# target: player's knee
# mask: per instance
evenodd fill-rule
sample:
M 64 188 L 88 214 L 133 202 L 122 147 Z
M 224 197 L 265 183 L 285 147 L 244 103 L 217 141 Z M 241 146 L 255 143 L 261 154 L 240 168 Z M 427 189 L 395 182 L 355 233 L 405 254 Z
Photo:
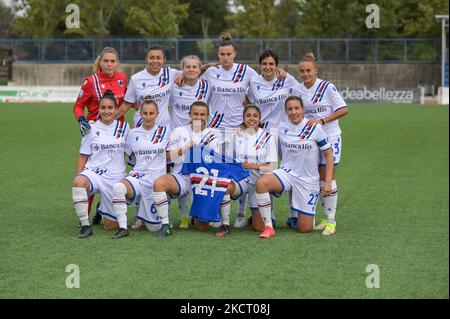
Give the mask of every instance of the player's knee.
M 194 224 L 195 228 L 199 231 L 206 231 L 210 229 L 210 227 L 209 222 L 204 222 L 198 221 L 198 220 L 194 218 Z
M 266 176 L 263 176 L 257 180 L 256 185 L 256 192 L 259 193 L 259 194 L 268 192 L 269 188 L 269 186 L 268 182 L 265 177 Z
M 226 193 L 228 195 L 234 195 L 234 193 L 236 189 L 234 183 L 234 181 L 233 181 L 228 185 Z
M 119 226 L 117 221 L 109 219 L 105 217 L 102 217 L 102 222 L 106 230 L 115 230 L 119 229 Z
M 113 196 L 117 198 L 121 198 L 125 196 L 127 193 L 127 189 L 125 185 L 123 183 L 119 182 L 115 184 L 114 183 L 113 190 Z
M 232 184 L 233 184 L 232 188 L 232 192 L 230 193 L 232 198 L 234 199 L 239 198 L 242 194 L 242 192 L 240 187 L 233 179 Z
M 89 189 L 89 182 L 85 177 L 81 176 L 77 176 L 74 180 L 72 186 L 73 187 L 78 187 L 82 188 Z
M 156 192 L 160 192 L 165 191 L 165 187 L 166 181 L 165 183 L 165 178 L 164 176 L 155 180 L 153 184 L 153 190 Z
M 300 226 L 299 228 L 299 232 L 302 233 L 312 233 L 313 229 L 312 227 L 308 227 Z
M 313 224 L 308 222 L 302 221 L 301 220 L 298 224 L 298 231 L 301 233 L 312 233 L 313 231 Z

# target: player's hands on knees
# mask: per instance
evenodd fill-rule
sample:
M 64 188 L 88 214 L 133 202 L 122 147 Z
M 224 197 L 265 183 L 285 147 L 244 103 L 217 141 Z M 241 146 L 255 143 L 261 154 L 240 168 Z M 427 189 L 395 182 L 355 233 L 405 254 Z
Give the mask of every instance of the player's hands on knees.
M 86 136 L 90 131 L 91 127 L 90 125 L 84 116 L 80 116 L 78 119 L 78 121 L 80 125 L 80 132 L 82 137 Z
M 331 181 L 329 182 L 325 182 L 322 188 L 321 189 L 321 195 L 325 197 L 329 196 L 330 195 L 332 190 Z

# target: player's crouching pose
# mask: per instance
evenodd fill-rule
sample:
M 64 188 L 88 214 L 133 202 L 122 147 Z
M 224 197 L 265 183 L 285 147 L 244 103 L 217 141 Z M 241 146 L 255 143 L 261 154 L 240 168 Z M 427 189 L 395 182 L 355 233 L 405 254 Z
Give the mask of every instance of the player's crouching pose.
M 201 101 L 194 101 L 190 107 L 189 114 L 191 118 L 191 124 L 184 126 L 177 127 L 170 136 L 170 141 L 167 150 L 167 159 L 174 162 L 174 166 L 173 173 L 162 176 L 154 182 L 154 204 L 163 224 L 159 235 L 164 236 L 172 235 L 172 231 L 169 224 L 169 208 L 167 194 L 174 198 L 184 196 L 189 193 L 191 185 L 188 175 L 179 174 L 181 169 L 185 153 L 194 145 L 199 144 L 217 151 L 221 146 L 221 137 L 213 129 L 206 127 L 207 122 L 209 115 L 209 109 L 207 104 Z M 208 223 L 196 223 L 196 226 L 201 229 L 209 227 Z
M 151 97 L 147 96 L 141 104 L 140 109 L 140 114 L 143 122 L 141 127 L 131 129 L 126 142 L 125 151 L 128 155 L 135 154 L 136 163 L 129 176 L 114 185 L 113 190 L 113 199 L 114 213 L 117 218 L 120 228 L 114 237 L 116 239 L 128 236 L 127 223 L 127 199 L 133 202 L 138 195 L 140 199 L 139 209 L 137 218 L 144 221 L 149 231 L 158 231 L 161 227 L 161 222 L 159 217 L 153 204 L 153 181 L 166 173 L 166 150 L 168 143 L 168 129 L 164 126 L 160 126 L 154 125 L 159 114 L 158 107 Z
M 279 146 L 281 150 L 281 160 L 280 167 L 271 174 L 267 174 L 258 179 L 256 185 L 256 200 L 265 225 L 263 232 L 258 236 L 262 238 L 269 238 L 274 236 L 275 232 L 272 226 L 270 193 L 279 194 L 292 190 L 292 205 L 291 210 L 298 213 L 298 231 L 302 233 L 313 232 L 316 203 L 320 193 L 324 196 L 330 195 L 333 166 L 333 156 L 329 142 L 320 124 L 315 124 L 308 128 L 308 120 L 304 118 L 304 112 L 302 100 L 294 95 L 286 99 L 285 108 L 289 121 L 279 129 Z M 326 158 L 326 173 L 325 182 L 322 189 L 320 189 L 320 179 L 318 169 L 319 151 L 322 150 Z
M 126 176 L 126 170 L 124 154 L 125 143 L 128 132 L 128 126 L 126 122 L 120 121 L 114 119 L 117 102 L 112 91 L 107 90 L 99 102 L 99 113 L 100 119 L 92 125 L 90 132 L 82 139 L 76 170 L 77 175 L 73 181 L 72 194 L 75 209 L 82 226 L 78 238 L 85 238 L 93 234 L 92 230 L 89 223 L 88 212 L 88 195 L 101 192 L 101 200 L 99 211 L 102 216 L 102 221 L 106 229 L 112 230 L 117 228 L 117 219 L 113 214 L 113 185 Z
M 237 161 L 241 162 L 244 169 L 248 169 L 250 173 L 249 177 L 237 183 L 233 181 L 233 185 L 231 188 L 232 194 L 231 199 L 239 199 L 242 195 L 249 194 L 249 202 L 252 213 L 252 228 L 261 232 L 265 226 L 261 218 L 256 200 L 256 180 L 263 174 L 267 174 L 276 168 L 277 160 L 277 152 L 275 138 L 269 131 L 263 130 L 261 120 L 261 111 L 257 106 L 250 104 L 244 109 L 243 116 L 244 121 L 236 131 L 234 138 L 234 156 Z

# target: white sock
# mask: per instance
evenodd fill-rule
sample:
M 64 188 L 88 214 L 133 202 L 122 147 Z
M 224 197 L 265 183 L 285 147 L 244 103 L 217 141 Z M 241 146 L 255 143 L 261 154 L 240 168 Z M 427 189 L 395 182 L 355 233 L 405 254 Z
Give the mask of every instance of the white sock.
M 169 224 L 169 211 L 168 213 L 169 208 L 168 195 L 164 192 L 155 192 L 153 193 L 154 203 L 157 211 L 161 219 L 163 225 L 164 224 Z
M 230 215 L 231 203 L 231 199 L 229 194 L 226 194 L 223 198 L 222 202 L 221 203 L 220 212 L 222 220 L 222 224 L 225 225 L 229 225 L 230 223 Z
M 116 217 L 120 228 L 127 229 L 127 209 L 126 200 L 125 196 L 127 192 L 126 186 L 120 182 L 117 182 L 113 187 L 113 199 L 112 199 L 114 214 Z
M 248 193 L 246 193 L 239 197 L 238 204 L 238 215 L 237 213 L 238 218 L 245 218 L 246 214 L 246 205 L 248 201 Z
M 82 226 L 89 226 L 88 205 L 88 198 L 86 189 L 82 187 L 72 187 L 72 196 L 74 205 L 77 215 L 79 218 Z
M 264 222 L 265 226 L 273 227 L 271 217 L 271 202 L 269 193 L 264 193 L 260 194 L 256 193 L 256 200 L 258 205 L 259 211 Z
M 181 197 L 178 198 L 178 202 L 180 210 L 181 210 L 183 216 L 185 217 L 189 217 L 188 210 L 188 195 Z
M 333 180 L 331 185 L 332 191 L 330 196 L 324 197 L 320 196 L 321 200 L 327 220 L 330 223 L 336 223 L 335 220 L 336 211 L 338 195 L 337 185 L 335 180 Z M 323 182 L 321 182 L 321 185 L 323 185 Z
M 288 207 L 292 207 L 292 191 L 291 191 L 288 193 L 289 197 L 289 204 L 290 206 Z M 297 218 L 298 214 L 290 209 L 290 217 L 294 217 Z

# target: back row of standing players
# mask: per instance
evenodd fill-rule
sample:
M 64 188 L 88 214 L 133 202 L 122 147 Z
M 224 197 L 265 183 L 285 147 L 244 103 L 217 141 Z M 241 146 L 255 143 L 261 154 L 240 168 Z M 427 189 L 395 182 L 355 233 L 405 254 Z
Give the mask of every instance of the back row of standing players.
M 186 56 L 182 62 L 182 72 L 165 66 L 165 53 L 162 47 L 155 45 L 149 48 L 146 55 L 146 68 L 132 76 L 127 87 L 126 74 L 117 71 L 119 56 L 113 48 L 105 48 L 96 60 L 97 72 L 86 78 L 74 107 L 74 114 L 79 122 L 82 135 L 89 134 L 91 124 L 99 118 L 98 109 L 100 100 L 107 89 L 111 90 L 116 98 L 118 109 L 115 117 L 123 121 L 123 115 L 133 106 L 136 110 L 133 119 L 133 127 L 139 127 L 144 123 L 139 109 L 146 97 L 156 102 L 158 114 L 155 125 L 166 128 L 168 132 L 179 127 L 189 126 L 192 119 L 190 111 L 190 107 L 194 101 L 202 101 L 209 105 L 209 118 L 207 126 L 220 132 L 227 142 L 227 130 L 232 132 L 241 125 L 245 106 L 250 102 L 258 107 L 262 125 L 264 130 L 285 129 L 295 130 L 302 128 L 292 126 L 285 112 L 285 101 L 290 96 L 301 96 L 308 129 L 322 126 L 328 140 L 328 145 L 332 147 L 335 168 L 339 162 L 342 149 L 342 142 L 338 119 L 348 113 L 347 106 L 333 84 L 317 77 L 317 66 L 313 54 L 307 54 L 299 64 L 300 79 L 304 82 L 298 83 L 294 77 L 278 68 L 278 56 L 270 49 L 264 51 L 259 58 L 261 76 L 248 65 L 235 63 L 236 49 L 230 35 L 224 35 L 218 46 L 218 64 L 202 66 L 197 56 Z M 314 229 L 322 230 L 322 234 L 329 235 L 336 233 L 335 215 L 337 203 L 336 168 L 332 171 L 331 196 L 320 197 L 327 218 L 314 225 Z M 309 216 L 308 213 L 291 204 L 297 200 L 290 195 L 291 213 L 288 222 L 289 227 L 299 229 L 298 216 Z M 245 205 L 247 198 L 241 195 L 235 227 L 245 226 Z M 189 227 L 189 219 L 187 211 L 187 195 L 179 200 L 183 215 L 181 227 Z M 322 154 L 318 169 L 322 186 L 326 179 L 325 158 Z M 109 217 L 116 221 L 116 216 L 100 205 L 98 212 L 103 213 L 103 224 L 107 225 Z M 80 236 L 93 232 L 85 221 L 83 226 Z M 220 227 L 219 233 L 229 233 L 229 228 Z M 138 216 L 138 222 L 143 221 L 149 226 L 149 220 Z M 318 196 L 307 200 L 315 205 Z M 286 188 L 281 177 L 277 176 L 279 183 Z M 87 120 L 84 114 L 84 107 L 88 108 Z M 263 218 L 265 224 L 271 224 L 268 220 Z M 165 233 L 171 232 L 166 229 L 161 229 Z M 168 113 L 171 105 L 172 112 Z

